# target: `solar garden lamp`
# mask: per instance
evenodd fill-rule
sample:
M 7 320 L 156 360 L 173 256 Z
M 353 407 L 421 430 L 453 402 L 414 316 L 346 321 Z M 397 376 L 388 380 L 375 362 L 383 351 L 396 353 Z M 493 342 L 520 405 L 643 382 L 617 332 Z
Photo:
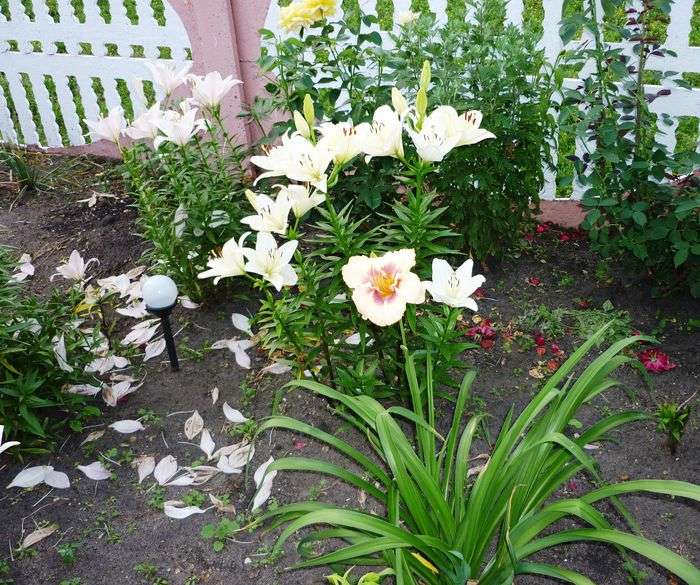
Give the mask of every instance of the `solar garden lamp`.
M 177 302 L 178 294 L 178 290 L 174 281 L 169 277 L 162 275 L 156 275 L 147 279 L 142 288 L 142 295 L 148 312 L 160 318 L 167 350 L 171 366 L 173 371 L 179 371 L 179 364 L 174 339 L 170 322 L 170 315 Z

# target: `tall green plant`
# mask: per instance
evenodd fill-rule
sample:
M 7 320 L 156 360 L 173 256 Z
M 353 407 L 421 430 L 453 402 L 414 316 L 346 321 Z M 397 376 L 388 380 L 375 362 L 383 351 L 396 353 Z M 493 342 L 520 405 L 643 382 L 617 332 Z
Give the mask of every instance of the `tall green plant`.
M 571 53 L 569 62 L 580 65 L 589 60 L 595 63 L 594 71 L 577 87 L 563 90 L 560 124 L 564 132 L 577 137 L 583 156 L 571 156 L 579 183 L 584 186 L 583 204 L 588 212 L 582 227 L 588 231 L 595 250 L 605 257 L 619 258 L 637 270 L 641 268 L 653 278 L 661 292 L 687 286 L 694 296 L 700 296 L 700 187 L 695 176 L 681 180 L 683 174 L 690 172 L 700 164 L 700 156 L 692 150 L 673 154 L 657 140 L 657 117 L 648 105 L 677 89 L 646 85 L 649 57 L 672 54 L 661 46 L 658 27 L 653 26 L 659 15 L 670 13 L 671 1 L 645 0 L 639 10 L 623 0 L 603 1 L 604 14 L 599 14 L 596 2 L 588 1 L 562 22 L 561 37 L 567 43 L 582 26 L 591 32 L 594 41 Z M 623 40 L 632 49 L 632 56 L 604 40 L 612 36 Z M 669 133 L 674 122 L 669 114 L 661 114 L 661 121 Z M 614 16 L 623 8 L 628 8 L 621 23 Z M 662 74 L 662 80 L 676 75 L 673 71 Z M 683 80 L 673 79 L 678 86 L 689 87 Z
M 624 412 L 603 418 L 573 437 L 565 433 L 582 406 L 618 383 L 608 375 L 632 359 L 621 352 L 644 337 L 632 337 L 614 343 L 574 378 L 574 371 L 606 333 L 604 327 L 573 353 L 517 417 L 509 411 L 485 466 L 470 470 L 473 439 L 483 416 L 474 416 L 463 426 L 463 416 L 475 374 L 465 375 L 455 405 L 452 423 L 444 438 L 435 428 L 434 383 L 428 354 L 424 379 L 416 375 L 416 356 L 406 352 L 406 374 L 413 401 L 413 411 L 397 407 L 386 408 L 370 397 L 351 397 L 309 380 L 291 383 L 337 402 L 342 416 L 365 434 L 376 457 L 371 457 L 335 436 L 300 421 L 281 416 L 270 417 L 259 430 L 284 429 L 310 436 L 343 454 L 357 470 L 316 459 L 289 457 L 273 462 L 266 472 L 289 470 L 328 474 L 364 491 L 385 509 L 383 517 L 318 502 L 299 502 L 269 511 L 262 519 L 284 528 L 274 548 L 279 551 L 294 533 L 319 525 L 327 525 L 304 537 L 300 544 L 339 539 L 347 543 L 331 552 L 302 561 L 297 567 L 324 565 L 386 565 L 394 570 L 397 584 L 462 585 L 471 579 L 482 585 L 509 585 L 517 575 L 536 574 L 585 585 L 593 581 L 566 568 L 529 560 L 538 551 L 571 542 L 588 541 L 611 544 L 622 552 L 629 550 L 651 559 L 690 584 L 700 581 L 700 570 L 674 552 L 640 536 L 619 530 L 592 504 L 608 499 L 633 522 L 616 497 L 631 492 L 648 492 L 700 500 L 700 487 L 680 481 L 636 480 L 605 486 L 594 459 L 582 449 L 586 443 L 605 439 L 609 432 L 627 423 L 648 418 L 643 412 Z M 599 486 L 580 497 L 550 500 L 557 490 L 578 472 L 584 472 Z M 558 529 L 556 523 L 567 516 L 589 525 L 579 529 Z

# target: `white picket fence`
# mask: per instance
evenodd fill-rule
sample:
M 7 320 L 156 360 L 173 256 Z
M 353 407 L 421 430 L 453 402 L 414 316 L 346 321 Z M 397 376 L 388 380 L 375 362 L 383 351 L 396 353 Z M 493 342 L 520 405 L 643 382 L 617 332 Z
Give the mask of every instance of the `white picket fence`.
M 164 25 L 158 22 L 150 0 L 134 0 L 136 11 L 134 23 L 129 16 L 123 0 L 107 0 L 109 18 L 103 18 L 96 0 L 32 0 L 29 4 L 33 13 L 32 19 L 21 0 L 4 0 L 9 6 L 9 15 L 0 12 L 0 141 L 52 147 L 83 145 L 86 141 L 79 114 L 82 108 L 85 117 L 94 119 L 99 113 L 101 99 L 108 109 L 129 102 L 136 116 L 145 107 L 144 81 L 152 81 L 149 70 L 144 65 L 146 61 L 166 58 L 179 65 L 191 58 L 189 38 L 181 21 L 167 1 L 163 0 Z M 53 81 L 56 99 L 51 99 L 49 79 Z M 118 83 L 126 84 L 127 91 L 119 91 Z M 74 5 L 82 6 L 82 12 L 74 9 Z M 161 97 L 155 87 L 156 99 Z M 50 7 L 58 11 L 52 15 Z
M 650 57 L 647 68 L 655 70 L 700 73 L 700 47 L 690 46 L 691 21 L 693 0 L 676 0 L 672 8 L 665 47 L 677 53 L 677 57 Z M 671 95 L 655 101 L 650 106 L 652 111 L 657 114 L 666 113 L 673 116 L 673 125 L 669 126 L 662 123 L 661 116 L 658 117 L 659 132 L 656 138 L 673 150 L 676 144 L 676 131 L 679 117 L 690 116 L 700 117 L 700 89 L 687 90 L 674 87 Z M 586 33 L 565 48 L 559 35 L 559 24 L 562 19 L 562 0 L 542 0 L 544 11 L 543 27 L 544 31 L 540 44 L 550 62 L 554 62 L 564 48 L 573 49 L 582 44 L 592 42 Z M 523 26 L 523 0 L 510 0 L 507 5 L 506 21 L 517 26 Z M 277 0 L 272 0 L 268 13 L 265 27 L 284 37 L 279 27 L 279 6 Z M 447 0 L 429 0 L 430 7 L 439 22 L 444 23 L 447 18 Z M 554 173 L 546 171 L 546 185 L 541 194 L 542 199 L 554 199 L 556 195 L 556 183 Z M 377 0 L 358 0 L 364 14 L 376 14 Z M 411 8 L 411 0 L 393 0 L 394 16 Z M 375 28 L 382 36 L 384 49 L 390 49 L 393 41 L 387 32 Z M 573 187 L 572 199 L 581 199 L 582 187 L 575 183 Z M 589 62 L 582 70 L 582 77 L 595 65 Z M 570 87 L 575 87 L 579 80 L 569 79 L 564 82 Z M 654 93 L 662 87 L 648 86 L 646 91 Z M 622 47 L 628 52 L 629 48 L 618 42 L 610 45 Z M 604 14 L 598 0 L 598 14 Z M 664 83 L 671 85 L 671 78 Z

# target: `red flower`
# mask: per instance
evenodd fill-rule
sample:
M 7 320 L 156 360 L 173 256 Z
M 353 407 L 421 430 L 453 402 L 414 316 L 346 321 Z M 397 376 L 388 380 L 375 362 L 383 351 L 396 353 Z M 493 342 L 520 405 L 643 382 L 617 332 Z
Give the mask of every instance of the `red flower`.
M 541 285 L 542 283 L 540 279 L 536 277 L 530 277 L 526 280 L 529 285 L 537 287 Z
M 536 232 L 537 234 L 541 234 L 545 233 L 548 229 L 548 226 L 544 224 L 538 224 L 536 227 Z
M 492 339 L 488 339 L 482 338 L 480 342 L 481 347 L 486 350 L 489 350 L 493 348 L 496 342 Z
M 660 373 L 668 371 L 678 366 L 671 361 L 668 355 L 661 351 L 656 349 L 649 349 L 639 353 L 638 356 L 647 371 L 654 373 Z
M 566 242 L 570 240 L 572 238 L 571 237 L 568 233 L 564 232 L 563 231 L 560 235 L 559 240 L 561 242 Z
M 529 242 L 532 242 L 534 238 L 534 237 L 532 233 L 526 233 L 523 238 Z
M 561 351 L 560 347 L 556 343 L 552 343 L 551 345 L 551 349 L 552 353 L 557 354 Z
M 536 333 L 533 333 L 533 338 L 535 342 L 535 344 L 539 347 L 543 347 L 546 345 L 546 341 L 545 336 L 538 332 L 534 332 Z
M 477 300 L 484 298 L 485 294 L 483 287 L 480 287 L 476 289 L 472 295 L 473 298 Z
M 306 447 L 306 443 L 303 440 L 299 439 L 294 439 L 292 445 L 294 450 L 302 450 Z
M 558 368 L 559 367 L 559 363 L 558 361 L 554 359 L 549 359 L 546 364 L 547 368 L 550 373 L 554 373 Z
M 546 348 L 543 346 L 538 346 L 536 349 L 536 353 L 540 356 L 544 356 L 546 353 Z
M 496 330 L 492 327 L 492 323 L 490 319 L 484 319 L 480 324 L 476 326 L 469 329 L 466 335 L 473 338 L 486 339 L 492 339 L 496 337 Z

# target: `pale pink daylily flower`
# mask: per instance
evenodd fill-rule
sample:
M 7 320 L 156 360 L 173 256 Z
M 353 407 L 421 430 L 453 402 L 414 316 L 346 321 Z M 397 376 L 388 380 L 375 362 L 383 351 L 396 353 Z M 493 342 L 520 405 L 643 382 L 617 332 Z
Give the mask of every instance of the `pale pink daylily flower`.
M 194 103 L 203 108 L 213 108 L 219 105 L 222 100 L 229 91 L 234 87 L 243 83 L 243 82 L 230 76 L 223 78 L 218 71 L 212 71 L 203 77 L 201 76 L 190 75 L 189 79 L 192 84 L 192 96 Z
M 398 322 L 405 313 L 407 303 L 420 304 L 425 301 L 425 289 L 418 276 L 410 271 L 415 265 L 415 251 L 411 249 L 405 249 L 387 253 L 380 257 L 352 256 L 342 270 L 343 278 L 347 286 L 353 290 L 352 299 L 362 317 L 380 326 L 387 326 Z

